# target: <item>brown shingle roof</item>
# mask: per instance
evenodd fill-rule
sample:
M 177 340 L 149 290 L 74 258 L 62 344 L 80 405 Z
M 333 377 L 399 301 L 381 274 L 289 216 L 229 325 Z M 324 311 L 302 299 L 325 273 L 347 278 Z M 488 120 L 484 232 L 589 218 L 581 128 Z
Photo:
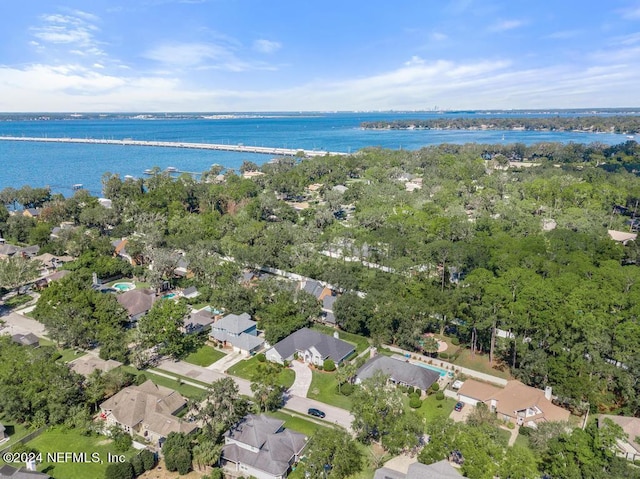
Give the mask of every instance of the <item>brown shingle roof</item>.
M 135 289 L 124 293 L 117 295 L 117 301 L 126 309 L 130 316 L 135 316 L 150 310 L 156 299 L 155 295 L 152 291 L 140 289 Z

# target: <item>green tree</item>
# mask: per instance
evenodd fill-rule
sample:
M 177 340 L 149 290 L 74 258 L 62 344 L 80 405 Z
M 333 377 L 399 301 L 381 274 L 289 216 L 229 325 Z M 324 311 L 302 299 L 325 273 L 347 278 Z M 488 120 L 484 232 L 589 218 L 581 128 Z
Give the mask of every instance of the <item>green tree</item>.
M 173 357 L 178 358 L 184 355 L 191 340 L 190 337 L 182 333 L 183 320 L 187 313 L 187 305 L 182 301 L 163 300 L 155 302 L 150 311 L 138 321 L 138 329 L 143 342 L 143 346 L 148 347 L 157 345 L 159 354 L 167 354 Z
M 194 403 L 191 409 L 190 414 L 202 424 L 202 432 L 211 441 L 218 442 L 224 432 L 248 413 L 248 402 L 243 398 L 239 394 L 238 386 L 232 378 L 226 377 L 212 383 L 208 391 L 205 399 Z
M 108 465 L 105 471 L 105 479 L 134 479 L 134 471 L 131 463 L 127 461 L 120 463 L 112 463 Z
M 29 259 L 18 256 L 13 256 L 0 261 L 0 286 L 12 290 L 16 289 L 36 279 L 39 275 L 40 268 L 37 261 L 33 261 Z
M 356 473 L 361 470 L 363 462 L 363 456 L 361 451 L 352 440 L 348 433 L 343 431 L 321 428 L 314 434 L 307 448 L 305 466 L 305 471 L 311 474 L 311 477 L 324 477 L 341 479 Z
M 283 402 L 283 395 L 286 388 L 279 383 L 279 374 L 281 367 L 275 363 L 267 362 L 265 363 L 259 363 L 257 367 L 251 383 L 251 389 L 254 394 L 254 399 L 260 412 L 273 411 L 281 407 Z
M 185 434 L 172 432 L 168 435 L 166 440 L 163 445 L 162 450 L 165 460 L 165 465 L 169 471 L 177 471 L 181 474 L 185 474 L 188 473 L 191 467 L 192 457 L 192 445 L 190 440 Z

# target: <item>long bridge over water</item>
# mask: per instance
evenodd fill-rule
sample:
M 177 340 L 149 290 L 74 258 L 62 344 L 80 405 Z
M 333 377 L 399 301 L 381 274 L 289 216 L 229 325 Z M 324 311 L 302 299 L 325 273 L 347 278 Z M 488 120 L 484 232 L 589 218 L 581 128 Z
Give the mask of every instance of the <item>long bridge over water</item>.
M 280 156 L 293 156 L 301 154 L 307 157 L 313 157 L 329 155 L 346 155 L 349 153 L 339 152 L 333 152 L 321 150 L 311 150 L 299 149 L 266 147 L 224 144 L 163 141 L 135 140 L 127 138 L 121 140 L 111 139 L 77 138 L 72 138 L 28 137 L 0 136 L 0 140 L 9 141 L 43 142 L 60 143 L 101 144 L 129 146 L 138 146 L 193 149 L 229 151 L 251 153 L 275 155 Z

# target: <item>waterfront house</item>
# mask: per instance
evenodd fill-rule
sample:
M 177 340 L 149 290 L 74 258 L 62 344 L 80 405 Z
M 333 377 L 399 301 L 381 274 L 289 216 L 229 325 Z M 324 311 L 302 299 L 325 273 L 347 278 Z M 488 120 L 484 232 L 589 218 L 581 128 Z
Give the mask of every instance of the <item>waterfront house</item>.
M 334 336 L 330 336 L 308 328 L 302 328 L 283 339 L 266 352 L 266 358 L 270 361 L 276 362 L 283 365 L 285 361 L 289 361 L 293 360 L 295 355 L 302 361 L 319 366 L 323 365 L 323 362 L 328 359 L 332 359 L 337 366 L 351 354 L 355 352 L 355 347 L 351 344 L 339 339 L 336 331 Z
M 283 479 L 287 477 L 292 465 L 298 461 L 307 443 L 307 439 L 305 435 L 283 428 L 284 421 L 263 415 L 248 414 L 224 434 L 225 443 L 221 455 L 221 463 L 224 468 L 233 472 L 234 476 L 238 475 L 260 479 Z
M 107 427 L 116 425 L 131 435 L 137 434 L 143 437 L 156 447 L 160 448 L 168 435 L 172 432 L 190 434 L 198 428 L 195 423 L 184 421 L 175 415 L 186 406 L 187 400 L 174 390 L 154 384 L 150 379 L 142 384 L 130 386 L 123 389 L 113 396 L 100 404 L 101 417 L 105 422 Z

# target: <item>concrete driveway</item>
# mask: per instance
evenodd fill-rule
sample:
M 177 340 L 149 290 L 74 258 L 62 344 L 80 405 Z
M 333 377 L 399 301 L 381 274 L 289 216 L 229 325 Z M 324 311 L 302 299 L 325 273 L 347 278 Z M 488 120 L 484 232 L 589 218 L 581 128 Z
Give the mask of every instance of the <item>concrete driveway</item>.
M 470 414 L 474 407 L 468 404 L 465 404 L 462 410 L 458 412 L 458 411 L 453 410 L 450 415 L 450 418 L 456 422 L 466 422 L 466 420 L 469 414 Z
M 317 420 L 327 422 L 341 426 L 350 432 L 352 432 L 351 425 L 353 417 L 349 411 L 314 400 L 297 396 L 289 395 L 285 399 L 285 408 L 306 415 L 309 408 L 316 408 L 326 413 L 326 418 Z
M 289 394 L 300 397 L 307 397 L 307 394 L 312 381 L 312 372 L 308 365 L 299 361 L 295 360 L 291 362 L 291 367 L 295 373 L 295 379 L 293 385 L 289 389 Z

